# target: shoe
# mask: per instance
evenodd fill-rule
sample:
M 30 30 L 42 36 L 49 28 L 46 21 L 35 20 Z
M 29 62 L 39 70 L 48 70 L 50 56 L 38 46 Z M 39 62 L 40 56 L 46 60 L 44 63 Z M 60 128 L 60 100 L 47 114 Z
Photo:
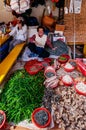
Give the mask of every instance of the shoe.
M 25 61 L 29 61 L 31 59 L 28 57 L 22 57 L 22 59 L 20 60 Z
M 32 53 L 28 56 L 31 57 L 37 57 L 39 56 L 35 53 L 31 52 Z

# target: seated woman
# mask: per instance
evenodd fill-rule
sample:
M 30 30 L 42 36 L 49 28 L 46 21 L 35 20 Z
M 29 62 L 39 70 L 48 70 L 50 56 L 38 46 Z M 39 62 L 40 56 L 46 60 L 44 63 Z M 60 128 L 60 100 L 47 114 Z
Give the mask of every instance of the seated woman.
M 45 30 L 44 31 L 44 27 L 40 26 L 37 28 L 37 31 L 38 33 L 34 35 L 29 39 L 29 43 L 28 46 L 31 51 L 32 52 L 38 55 L 39 57 L 44 58 L 51 56 L 50 55 L 50 53 L 49 52 L 45 50 L 45 46 L 47 45 L 52 49 L 54 49 L 51 43 L 46 34 L 44 34 Z
M 24 21 L 20 20 L 18 20 L 17 24 L 9 34 L 6 35 L 14 37 L 12 38 L 14 39 L 10 42 L 9 47 L 9 53 L 13 48 L 14 46 L 23 42 L 27 40 L 27 27 L 24 23 Z

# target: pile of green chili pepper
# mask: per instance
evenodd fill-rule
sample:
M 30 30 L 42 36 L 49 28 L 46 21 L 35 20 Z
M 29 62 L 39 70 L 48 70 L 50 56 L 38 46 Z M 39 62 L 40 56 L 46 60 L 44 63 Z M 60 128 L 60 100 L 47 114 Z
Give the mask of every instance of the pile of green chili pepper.
M 31 119 L 31 115 L 34 109 L 41 106 L 42 100 L 42 98 L 44 94 L 44 88 L 43 84 L 44 80 L 44 77 L 42 72 L 38 73 L 37 75 L 31 76 L 24 70 L 20 70 L 16 71 L 11 77 L 10 80 L 6 83 L 2 92 L 0 95 L 0 109 L 5 111 L 6 113 L 7 119 L 10 123 L 11 122 L 17 123 L 25 119 L 28 119 L 29 122 Z

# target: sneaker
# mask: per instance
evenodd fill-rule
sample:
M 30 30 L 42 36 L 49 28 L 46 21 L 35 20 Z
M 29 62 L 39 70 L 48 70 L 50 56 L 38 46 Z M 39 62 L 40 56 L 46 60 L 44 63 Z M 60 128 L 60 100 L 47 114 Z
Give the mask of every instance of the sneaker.
M 37 57 L 39 56 L 35 53 L 31 52 L 32 53 L 28 56 L 31 57 Z
M 22 59 L 20 60 L 25 61 L 29 61 L 29 57 L 22 57 Z

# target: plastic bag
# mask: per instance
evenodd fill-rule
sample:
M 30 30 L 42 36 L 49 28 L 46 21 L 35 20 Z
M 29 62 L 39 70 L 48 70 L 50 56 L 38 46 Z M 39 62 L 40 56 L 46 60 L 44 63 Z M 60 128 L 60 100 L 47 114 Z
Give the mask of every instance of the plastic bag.
M 49 130 L 46 128 L 39 128 L 34 125 L 35 124 L 29 123 L 28 124 L 28 120 L 25 120 L 21 122 L 17 125 L 19 126 L 26 127 L 24 128 L 29 128 L 31 130 Z
M 29 48 L 27 47 L 26 47 L 22 56 L 22 61 L 28 61 L 29 60 L 29 56 L 31 52 Z

